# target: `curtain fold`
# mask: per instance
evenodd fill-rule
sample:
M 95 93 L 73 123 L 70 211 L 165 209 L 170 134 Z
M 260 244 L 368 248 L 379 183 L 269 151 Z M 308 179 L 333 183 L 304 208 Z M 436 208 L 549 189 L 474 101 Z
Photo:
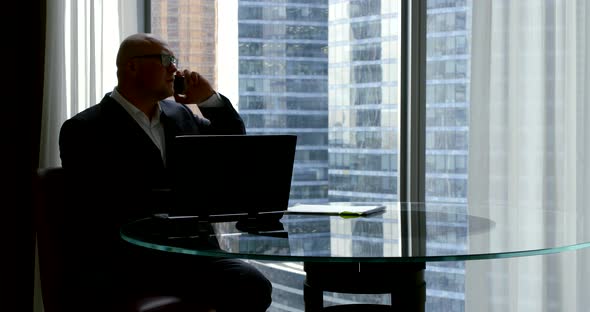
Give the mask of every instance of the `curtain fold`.
M 46 13 L 44 74 L 43 97 L 40 132 L 39 168 L 52 167 L 61 165 L 59 154 L 58 138 L 61 125 L 65 120 L 80 111 L 99 102 L 105 93 L 112 90 L 116 84 L 116 54 L 121 40 L 128 35 L 138 32 L 140 28 L 138 19 L 141 0 L 134 1 L 124 0 L 53 0 L 46 3 Z M 35 278 L 33 310 L 36 312 L 43 311 L 37 256 L 35 254 Z
M 590 5 L 587 1 L 556 0 L 482 1 L 473 1 L 472 46 L 468 200 L 471 214 L 507 222 L 522 229 L 523 235 L 528 227 L 543 224 L 547 227 L 547 235 L 527 238 L 532 243 L 547 243 L 558 235 L 587 237 L 590 230 L 590 169 L 590 127 L 588 123 L 590 115 L 590 72 L 588 62 L 590 55 L 588 43 L 590 28 L 586 19 Z M 553 255 L 466 263 L 466 311 L 583 311 L 590 303 L 584 291 L 590 283 L 588 250 Z M 493 242 L 482 237 L 469 242 L 474 245 L 506 244 L 506 242 Z M 569 229 L 566 233 L 551 233 L 552 226 L 559 223 Z M 516 238 L 506 236 L 506 241 Z
M 138 1 L 86 0 L 82 1 L 68 0 L 54 0 L 47 4 L 47 26 L 46 30 L 47 42 L 45 54 L 45 72 L 41 139 L 40 168 L 61 165 L 58 149 L 58 138 L 60 125 L 68 118 L 90 106 L 98 103 L 105 93 L 111 91 L 116 84 L 116 54 L 121 40 L 128 35 L 139 31 L 138 16 L 144 13 L 137 10 L 140 6 Z

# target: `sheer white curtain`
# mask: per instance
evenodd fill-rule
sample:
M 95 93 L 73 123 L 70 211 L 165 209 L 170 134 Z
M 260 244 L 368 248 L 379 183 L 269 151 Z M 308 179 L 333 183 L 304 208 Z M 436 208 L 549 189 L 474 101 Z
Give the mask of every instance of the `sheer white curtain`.
M 590 13 L 590 2 L 583 0 L 521 0 L 505 1 L 473 0 L 473 9 L 469 165 L 469 213 L 497 220 L 507 220 L 525 229 L 528 225 L 547 224 L 547 236 L 529 238 L 541 243 L 556 234 L 551 232 L 551 222 L 567 222 L 570 232 L 561 234 L 573 237 L 588 234 L 590 230 L 590 24 L 587 18 Z M 588 293 L 590 282 L 590 250 L 552 255 L 466 263 L 466 311 L 585 311 L 590 304 Z M 543 215 L 542 210 L 551 210 L 556 219 L 552 220 Z M 487 243 L 474 240 L 472 244 Z M 558 219 L 568 214 L 569 219 Z M 523 238 L 506 237 L 506 240 Z
M 61 125 L 65 120 L 81 110 L 98 103 L 105 93 L 111 90 L 116 84 L 116 69 L 115 62 L 117 50 L 122 38 L 139 31 L 141 20 L 141 0 L 47 0 L 47 15 L 43 104 L 39 168 L 58 166 L 61 164 L 58 146 L 58 136 Z M 35 275 L 34 312 L 43 311 L 40 287 L 38 265 L 36 260 Z
M 102 97 L 116 85 L 116 67 L 115 62 L 117 50 L 122 38 L 139 30 L 138 22 L 140 15 L 138 1 L 112 0 L 55 0 L 47 2 L 47 15 L 44 92 L 41 143 L 40 168 L 60 165 L 58 149 L 58 135 L 61 124 L 68 118 L 80 111 L 99 102 Z

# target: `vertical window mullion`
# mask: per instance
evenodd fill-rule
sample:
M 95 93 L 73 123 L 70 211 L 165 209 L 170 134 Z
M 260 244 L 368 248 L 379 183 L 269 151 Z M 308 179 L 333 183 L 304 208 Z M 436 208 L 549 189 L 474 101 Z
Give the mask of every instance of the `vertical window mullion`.
M 403 202 L 425 202 L 425 144 L 426 130 L 425 126 L 426 114 L 426 14 L 426 0 L 401 1 L 402 8 L 401 57 L 400 79 L 401 91 L 399 153 L 400 157 L 399 178 L 399 200 Z M 423 211 L 408 212 L 399 216 L 406 221 L 401 222 L 401 251 L 402 255 L 413 254 L 425 254 L 426 226 Z
M 151 0 L 143 0 L 143 14 L 144 12 L 143 21 L 143 27 L 145 32 L 147 33 L 151 33 Z M 137 11 L 141 12 L 141 9 Z M 140 24 L 141 26 L 141 21 Z
M 400 70 L 401 92 L 400 123 L 399 139 L 400 145 L 399 183 L 400 187 L 399 201 L 425 202 L 425 158 L 426 82 L 426 0 L 417 0 L 415 1 L 402 1 L 402 35 L 401 66 Z

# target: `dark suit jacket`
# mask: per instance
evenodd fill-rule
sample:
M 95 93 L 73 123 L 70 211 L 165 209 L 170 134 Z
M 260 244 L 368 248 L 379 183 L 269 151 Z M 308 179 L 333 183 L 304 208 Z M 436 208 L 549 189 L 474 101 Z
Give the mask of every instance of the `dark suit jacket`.
M 86 298 L 90 295 L 109 298 L 121 293 L 127 294 L 140 286 L 144 278 L 152 279 L 153 275 L 145 273 L 160 266 L 171 267 L 179 265 L 173 257 L 130 245 L 119 237 L 119 228 L 122 224 L 166 209 L 171 203 L 165 194 L 153 190 L 169 187 L 167 168 L 162 159 L 160 151 L 142 129 L 123 107 L 107 94 L 100 103 L 77 114 L 62 125 L 59 139 L 60 153 L 68 193 L 62 231 L 69 254 L 66 258 L 68 271 L 64 278 L 71 287 L 72 297 Z M 187 107 L 172 101 L 161 101 L 162 112 L 160 118 L 164 128 L 168 155 L 175 153 L 170 143 L 175 136 L 185 134 L 245 134 L 244 122 L 224 96 L 222 107 L 200 109 L 208 120 L 196 118 Z M 165 259 L 170 264 L 162 264 Z
M 170 203 L 162 202 L 152 190 L 169 188 L 168 173 L 159 150 L 136 122 L 121 105 L 111 98 L 109 93 L 97 104 L 79 113 L 64 123 L 61 128 L 59 142 L 62 165 L 71 178 L 71 188 L 76 190 L 78 205 L 82 207 L 92 206 L 93 220 L 117 218 L 115 225 L 152 213 Z M 172 101 L 161 101 L 161 123 L 164 125 L 167 159 L 174 153 L 171 143 L 175 136 L 186 134 L 245 134 L 244 123 L 227 98 L 222 96 L 224 107 L 202 108 L 202 113 L 208 120 L 195 117 L 187 107 Z M 79 208 L 72 213 L 88 213 L 88 209 Z

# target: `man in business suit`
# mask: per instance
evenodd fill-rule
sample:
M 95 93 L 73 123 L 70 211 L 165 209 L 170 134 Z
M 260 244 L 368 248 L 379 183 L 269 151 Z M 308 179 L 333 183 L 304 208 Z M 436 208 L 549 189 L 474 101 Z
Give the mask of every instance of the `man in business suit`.
M 167 161 L 174 152 L 171 142 L 175 136 L 185 134 L 245 134 L 245 128 L 242 120 L 227 98 L 214 91 L 208 81 L 196 72 L 178 70 L 175 56 L 166 43 L 153 35 L 140 33 L 128 37 L 121 43 L 117 57 L 117 69 L 118 85 L 97 104 L 77 114 L 62 125 L 59 143 L 63 169 L 67 171 L 71 187 L 76 195 L 71 198 L 71 210 L 77 221 L 73 222 L 72 231 L 86 234 L 78 245 L 92 246 L 80 251 L 80 257 L 90 261 L 94 273 L 85 272 L 87 279 L 94 278 L 102 288 L 89 289 L 89 293 L 101 292 L 111 297 L 124 296 L 131 291 L 161 293 L 184 293 L 188 300 L 207 300 L 217 311 L 265 311 L 270 304 L 271 284 L 260 272 L 250 265 L 238 260 L 216 259 L 152 252 L 122 242 L 118 235 L 118 227 L 126 222 L 158 212 L 164 212 L 170 204 L 162 190 L 169 187 Z M 185 93 L 174 93 L 174 75 L 183 75 L 185 80 Z M 187 108 L 186 104 L 198 104 L 196 113 Z M 175 100 L 165 100 L 173 95 Z

